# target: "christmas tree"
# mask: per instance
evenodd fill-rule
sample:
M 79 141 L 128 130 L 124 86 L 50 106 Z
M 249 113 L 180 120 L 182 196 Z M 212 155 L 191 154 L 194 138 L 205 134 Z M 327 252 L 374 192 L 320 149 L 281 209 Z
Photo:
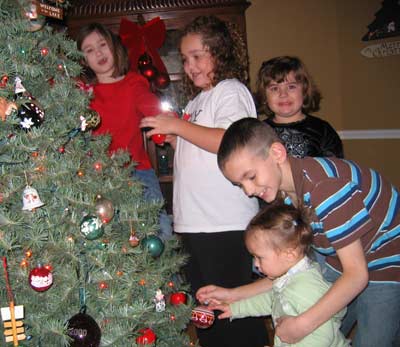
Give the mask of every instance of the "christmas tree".
M 362 40 L 366 41 L 386 38 L 394 36 L 398 36 L 400 33 L 400 4 L 399 0 L 383 0 L 382 3 L 382 7 L 375 14 L 375 19 L 372 23 L 368 25 L 368 32 L 363 36 Z
M 185 261 L 185 255 L 181 253 L 179 241 L 175 238 L 164 242 L 157 237 L 159 204 L 146 202 L 142 197 L 142 186 L 131 174 L 134 166 L 127 153 L 121 151 L 110 157 L 106 152 L 111 139 L 106 136 L 91 136 L 91 129 L 99 123 L 99 117 L 88 109 L 91 94 L 77 87 L 76 78 L 81 72 L 80 55 L 74 42 L 45 23 L 45 19 L 40 13 L 39 2 L 19 0 L 0 0 L 0 175 L 0 254 L 2 266 L 0 274 L 0 303 L 2 315 L 0 345 L 5 346 L 142 346 L 190 346 L 189 339 L 184 330 L 190 317 L 192 300 L 183 293 L 188 290 L 177 278 L 176 274 Z

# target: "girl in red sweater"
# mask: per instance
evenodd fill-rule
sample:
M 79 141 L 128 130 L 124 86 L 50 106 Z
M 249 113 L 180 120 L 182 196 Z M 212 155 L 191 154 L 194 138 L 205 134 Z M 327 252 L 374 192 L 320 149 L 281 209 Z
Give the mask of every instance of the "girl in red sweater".
M 91 102 L 90 107 L 99 113 L 101 120 L 100 126 L 95 130 L 93 134 L 111 134 L 111 143 L 109 149 L 110 155 L 120 149 L 128 151 L 133 161 L 137 164 L 134 174 L 144 185 L 144 195 L 147 200 L 163 200 L 159 182 L 151 164 L 143 143 L 143 139 L 139 124 L 142 117 L 154 116 L 162 113 L 160 100 L 151 92 L 148 81 L 141 75 L 130 70 L 130 64 L 127 51 L 119 37 L 103 25 L 96 23 L 91 23 L 81 28 L 77 38 L 78 49 L 83 52 L 85 60 L 85 78 L 92 87 L 94 97 Z M 172 225 L 170 218 L 163 209 L 160 214 L 160 220 L 161 238 L 166 239 L 172 235 Z

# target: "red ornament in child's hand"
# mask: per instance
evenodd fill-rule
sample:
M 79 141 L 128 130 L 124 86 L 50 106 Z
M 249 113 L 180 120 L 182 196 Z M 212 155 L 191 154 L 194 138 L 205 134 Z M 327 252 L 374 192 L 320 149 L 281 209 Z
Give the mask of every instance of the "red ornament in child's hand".
M 174 305 L 186 304 L 187 298 L 186 294 L 182 292 L 179 292 L 171 294 L 170 298 L 170 302 L 173 306 Z
M 156 144 L 159 145 L 160 145 L 164 144 L 166 137 L 166 135 L 164 134 L 155 134 L 151 136 L 152 141 Z
M 211 327 L 214 322 L 215 317 L 213 311 L 208 309 L 206 306 L 198 306 L 192 310 L 191 319 L 192 323 L 198 328 L 205 329 Z
M 136 343 L 140 346 L 145 345 L 149 345 L 155 342 L 156 338 L 156 336 L 154 332 L 149 328 L 145 328 L 138 331 L 142 334 L 136 338 Z

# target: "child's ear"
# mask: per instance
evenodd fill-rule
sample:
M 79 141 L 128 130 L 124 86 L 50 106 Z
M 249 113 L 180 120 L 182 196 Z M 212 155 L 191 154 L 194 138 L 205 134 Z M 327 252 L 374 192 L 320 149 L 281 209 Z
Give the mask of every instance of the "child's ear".
M 270 149 L 270 155 L 272 155 L 277 163 L 281 164 L 286 161 L 287 157 L 287 152 L 285 147 L 282 143 L 278 142 L 275 142 L 271 144 Z
M 294 260 L 298 259 L 299 255 L 299 249 L 298 247 L 294 248 L 292 247 L 290 247 L 283 250 L 283 251 L 288 260 Z

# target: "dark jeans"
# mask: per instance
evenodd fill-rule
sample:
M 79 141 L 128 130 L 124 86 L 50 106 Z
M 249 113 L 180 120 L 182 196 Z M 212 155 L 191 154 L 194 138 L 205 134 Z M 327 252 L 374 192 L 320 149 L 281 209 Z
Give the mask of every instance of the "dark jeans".
M 243 231 L 229 231 L 214 233 L 185 233 L 181 234 L 185 250 L 190 256 L 188 263 L 184 270 L 187 278 L 192 287 L 193 296 L 200 287 L 210 284 L 231 288 L 252 282 L 252 259 L 245 247 L 243 239 Z M 250 318 L 238 319 L 231 322 L 227 319 L 220 320 L 216 318 L 213 326 L 207 329 L 197 329 L 197 334 L 201 347 L 263 347 L 269 343 L 264 318 Z M 216 316 L 221 312 L 215 312 Z
M 144 187 L 143 194 L 146 201 L 156 201 L 160 202 L 164 201 L 160 186 L 159 181 L 153 169 L 146 170 L 135 170 L 132 174 L 140 180 Z M 161 239 L 166 240 L 172 237 L 173 232 L 172 225 L 172 219 L 168 215 L 164 207 L 160 212 L 159 217 L 159 221 L 160 231 L 159 235 Z

